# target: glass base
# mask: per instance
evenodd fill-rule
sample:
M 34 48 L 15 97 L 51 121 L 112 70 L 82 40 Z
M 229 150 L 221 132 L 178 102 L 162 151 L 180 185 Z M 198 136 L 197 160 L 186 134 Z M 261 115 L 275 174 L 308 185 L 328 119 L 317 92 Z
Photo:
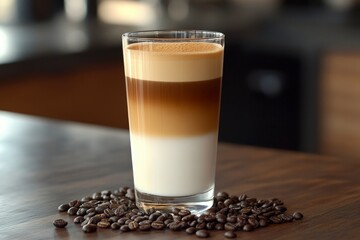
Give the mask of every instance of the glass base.
M 171 213 L 174 208 L 190 210 L 189 211 L 193 214 L 199 215 L 200 214 L 213 206 L 214 190 L 212 187 L 211 189 L 203 193 L 193 195 L 176 197 L 169 197 L 153 195 L 145 193 L 140 192 L 135 189 L 135 193 L 136 203 L 137 207 L 145 211 L 145 212 L 149 212 L 149 210 L 159 210 L 159 211 Z

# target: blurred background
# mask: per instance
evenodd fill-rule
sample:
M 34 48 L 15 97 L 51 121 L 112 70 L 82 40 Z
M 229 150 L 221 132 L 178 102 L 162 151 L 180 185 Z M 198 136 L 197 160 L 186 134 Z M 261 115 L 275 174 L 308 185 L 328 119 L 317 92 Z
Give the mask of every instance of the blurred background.
M 360 158 L 360 0 L 115 0 L 0 0 L 0 110 L 8 111 L 119 128 L 128 128 L 121 44 L 121 36 L 123 32 L 148 29 L 202 29 L 220 31 L 226 33 L 226 43 L 220 131 L 219 135 L 220 141 L 333 155 Z

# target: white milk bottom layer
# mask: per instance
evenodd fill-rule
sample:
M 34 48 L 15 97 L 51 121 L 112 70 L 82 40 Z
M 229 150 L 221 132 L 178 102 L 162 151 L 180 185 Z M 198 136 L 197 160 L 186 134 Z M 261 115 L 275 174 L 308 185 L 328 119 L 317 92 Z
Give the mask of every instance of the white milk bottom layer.
M 133 169 L 135 188 L 140 192 L 154 195 L 171 197 L 192 195 L 205 192 L 214 187 L 217 152 L 217 132 L 213 132 L 205 135 L 182 137 L 159 137 L 131 134 L 131 148 Z

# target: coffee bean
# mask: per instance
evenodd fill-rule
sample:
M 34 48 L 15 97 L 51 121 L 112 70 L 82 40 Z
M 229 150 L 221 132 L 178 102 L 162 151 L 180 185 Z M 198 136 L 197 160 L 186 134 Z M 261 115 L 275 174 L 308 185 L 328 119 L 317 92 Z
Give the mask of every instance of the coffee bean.
M 182 218 L 181 221 L 187 221 L 185 222 L 189 221 L 192 221 L 195 217 L 195 215 L 191 214 L 189 215 L 187 215 Z
M 291 215 L 286 213 L 287 209 L 283 202 L 276 198 L 264 200 L 248 197 L 245 193 L 239 196 L 231 195 L 225 192 L 221 192 L 217 193 L 214 199 L 214 205 L 199 216 L 193 214 L 187 209 L 174 208 L 171 213 L 166 213 L 157 211 L 153 208 L 144 211 L 136 207 L 134 189 L 124 187 L 113 191 L 109 190 L 94 193 L 91 197 L 84 197 L 80 200 L 73 200 L 68 203 L 62 204 L 58 207 L 58 211 L 63 212 L 67 211 L 68 215 L 78 215 L 72 220 L 77 224 L 81 223 L 84 232 L 96 231 L 97 227 L 102 228 L 120 229 L 123 232 L 140 229 L 138 230 L 145 231 L 152 229 L 159 230 L 167 228 L 174 231 L 184 230 L 190 234 L 201 231 L 222 230 L 226 230 L 223 236 L 231 238 L 232 234 L 235 230 L 251 231 L 259 227 L 265 227 L 271 224 L 278 224 L 295 220 L 299 220 L 304 217 L 300 212 L 296 212 Z
M 94 216 L 101 217 L 99 218 L 103 219 L 108 217 L 103 213 L 99 214 L 97 214 Z
M 101 195 L 105 195 L 110 196 L 111 192 L 112 194 L 111 190 L 103 190 L 102 192 L 101 190 Z
M 148 223 L 144 223 L 146 224 L 143 224 L 139 226 L 139 230 L 143 231 L 147 231 L 151 229 L 151 225 Z
M 249 217 L 247 221 L 248 221 L 248 223 L 254 227 L 258 225 L 259 224 L 256 218 L 254 217 Z
M 171 214 L 167 213 L 162 213 L 162 216 L 166 218 L 164 219 L 171 219 L 173 216 Z
M 119 204 L 114 200 L 110 200 L 110 203 L 109 208 L 113 210 L 117 209 L 117 208 L 121 205 Z
M 208 222 L 206 225 L 206 229 L 211 230 L 215 229 L 216 222 Z
M 134 190 L 129 188 L 126 193 L 125 196 L 131 200 L 135 200 L 135 194 Z
M 114 214 L 119 217 L 123 217 L 126 213 L 125 210 L 126 212 L 127 208 L 125 205 L 119 205 L 121 206 L 117 206 L 119 207 L 115 209 Z
M 196 229 L 199 230 L 205 229 L 206 227 L 206 222 L 200 222 L 202 223 L 198 223 L 196 226 Z
M 104 213 L 107 217 L 111 217 L 116 215 L 115 214 L 113 210 L 108 208 L 107 207 L 104 211 Z
M 269 201 L 265 201 L 261 206 L 261 208 L 266 209 L 264 208 L 268 208 L 272 206 L 272 203 Z
M 235 232 L 233 231 L 226 231 L 224 234 L 225 237 L 228 238 L 236 238 L 237 236 Z
M 116 230 L 120 229 L 120 224 L 116 222 L 113 222 L 110 227 L 112 228 L 110 229 Z
M 94 224 L 96 224 L 101 221 L 102 218 L 101 217 L 96 215 L 96 216 L 90 218 L 89 223 Z
M 218 208 L 213 205 L 212 207 L 207 210 L 202 214 L 200 215 L 206 215 L 204 216 L 209 215 L 215 216 L 218 210 Z M 216 202 L 216 201 L 215 199 L 213 204 L 217 203 Z
M 88 209 L 93 208 L 97 205 L 94 204 L 89 202 L 84 202 L 86 203 L 82 203 L 80 206 L 80 208 L 84 208 Z
M 247 196 L 246 194 L 243 194 L 239 196 L 238 199 L 239 201 L 243 201 L 246 200 Z
M 136 230 L 139 226 L 140 225 L 136 222 L 134 221 L 130 221 L 132 222 L 128 223 L 128 226 L 130 230 Z
M 120 192 L 125 194 L 129 188 L 130 187 L 125 186 L 123 187 L 121 187 L 117 190 Z
M 91 198 L 93 197 L 88 196 L 86 196 L 82 198 L 81 201 L 82 202 L 87 202 L 94 199 Z
M 181 222 L 173 222 L 169 224 L 168 227 L 169 229 L 175 231 L 179 231 L 181 228 Z
M 268 224 L 268 222 L 264 219 L 260 219 L 259 221 L 259 225 L 262 227 L 266 227 Z
M 226 207 L 224 203 L 225 202 L 219 201 L 217 203 L 217 207 L 220 208 L 225 208 Z
M 123 217 L 121 218 L 117 221 L 120 225 L 124 225 L 127 220 L 129 220 L 127 217 Z
M 77 214 L 78 208 L 74 207 L 70 207 L 67 212 L 68 214 L 72 216 Z
M 237 216 L 233 215 L 229 216 L 228 216 L 226 220 L 227 222 L 232 223 L 236 223 L 237 221 Z
M 224 229 L 227 231 L 232 231 L 236 230 L 236 225 L 232 223 L 227 223 L 224 225 Z
M 87 208 L 86 214 L 88 214 L 94 212 L 95 214 L 95 208 L 89 208 L 88 210 Z
M 128 225 L 123 225 L 120 227 L 120 231 L 122 232 L 126 232 L 130 231 L 130 229 Z
M 231 205 L 232 203 L 233 205 L 233 200 L 231 199 L 227 199 L 224 201 L 224 205 L 227 207 Z
M 151 226 L 153 229 L 160 230 L 164 228 L 165 228 L 165 226 L 164 222 L 159 221 L 155 221 L 151 223 Z
M 288 209 L 287 208 L 281 205 L 277 206 L 275 206 L 275 210 L 282 212 L 284 212 Z
M 256 202 L 259 201 L 255 198 L 248 198 L 245 200 L 251 203 L 258 203 Z M 254 204 L 252 204 L 252 205 L 253 205 Z
M 94 224 L 87 224 L 82 227 L 82 231 L 86 233 L 91 233 L 96 231 L 97 230 L 97 226 Z
M 53 221 L 53 225 L 57 228 L 65 228 L 65 227 L 68 223 L 68 222 L 62 219 L 57 219 Z
M 140 209 L 132 209 L 131 212 L 134 213 L 134 214 L 140 216 L 137 214 L 141 212 L 141 210 Z
M 110 200 L 111 198 L 111 197 L 106 195 L 102 195 L 103 200 Z
M 76 224 L 80 224 L 85 220 L 83 216 L 78 216 L 74 218 L 73 222 Z
M 98 193 L 93 193 L 92 198 L 95 200 L 103 200 L 103 199 L 100 192 L 96 192 Z
M 224 224 L 220 223 L 217 223 L 215 226 L 215 230 L 224 230 Z
M 192 213 L 188 210 L 182 209 L 178 212 L 178 215 L 183 217 L 184 216 L 190 215 Z
M 166 219 L 164 222 L 165 225 L 167 225 L 173 222 L 175 220 L 170 219 Z
M 303 218 L 303 214 L 299 212 L 294 212 L 293 215 L 294 219 L 297 220 L 301 220 Z
M 224 214 L 224 215 L 228 214 L 229 210 L 229 208 L 227 207 L 223 207 L 225 208 L 221 208 L 217 213 L 218 214 Z
M 185 229 L 189 227 L 189 224 L 187 222 L 181 221 L 180 220 L 181 229 Z
M 198 224 L 199 223 L 201 223 L 205 222 L 205 218 L 204 220 L 205 216 L 206 215 L 200 215 L 197 219 Z
M 108 207 L 107 205 L 100 205 L 96 207 L 95 210 L 96 213 L 104 213 L 105 209 L 109 208 Z
M 156 220 L 156 221 L 160 221 L 164 222 L 166 219 L 166 217 L 162 215 L 160 215 Z
M 79 208 L 81 204 L 81 202 L 77 200 L 73 200 L 69 202 L 69 206 L 72 207 L 74 207 Z
M 195 233 L 197 237 L 202 238 L 208 238 L 210 235 L 208 231 L 204 230 L 197 230 L 196 233 Z
M 248 207 L 249 207 L 249 203 L 246 201 L 241 201 L 239 205 L 239 206 L 243 208 Z
M 149 215 L 156 212 L 157 210 L 153 208 L 150 208 L 145 211 L 147 215 L 148 214 Z
M 190 227 L 185 230 L 186 232 L 186 233 L 190 234 L 194 234 L 196 232 L 196 228 L 194 227 Z
M 281 217 L 279 216 L 272 216 L 271 218 L 270 216 L 270 221 L 273 223 L 278 224 L 282 222 L 283 221 Z
M 96 213 L 95 212 L 91 212 L 87 214 L 84 216 L 85 220 L 86 218 L 90 218 L 96 215 Z
M 154 212 L 156 213 L 152 213 L 149 217 L 150 220 L 154 221 L 162 214 L 159 212 Z
M 190 222 L 189 225 L 191 227 L 195 227 L 197 224 L 197 220 L 194 220 Z
M 223 214 L 219 213 L 221 214 L 216 214 L 216 218 L 217 222 L 222 223 L 226 223 L 227 219 L 227 218 L 225 214 Z
M 226 192 L 219 192 L 215 195 L 218 197 L 221 197 L 227 199 L 229 196 L 230 195 Z
M 212 215 L 205 215 L 204 220 L 207 222 L 211 222 L 216 221 L 216 216 Z
M 81 224 L 82 227 L 87 224 L 89 224 L 90 220 L 89 218 L 87 219 L 85 219 Z
M 82 216 L 86 215 L 87 209 L 85 208 L 79 208 L 76 214 L 78 216 Z
M 101 220 L 101 221 L 97 223 L 97 227 L 102 228 L 106 228 L 110 227 L 110 222 L 106 220 L 102 219 L 104 220 Z
M 274 215 L 276 213 L 274 211 L 270 211 L 262 214 L 264 215 L 262 216 L 269 217 L 270 217 Z
M 292 221 L 294 217 L 293 216 L 289 214 L 284 213 L 279 216 L 281 217 L 283 221 L 288 222 Z
M 117 216 L 113 216 L 109 218 L 109 222 L 112 223 L 117 222 L 120 218 Z
M 253 226 L 249 224 L 245 224 L 247 225 L 244 225 L 242 229 L 244 229 L 242 230 L 248 232 L 253 230 Z
M 58 207 L 58 211 L 61 212 L 66 212 L 70 207 L 70 205 L 66 203 L 67 204 L 62 204 L 59 206 Z
M 261 209 L 257 208 L 253 208 L 252 210 L 251 208 L 251 212 L 256 215 L 262 214 L 261 213 Z
M 153 222 L 150 220 L 146 219 L 140 222 L 139 223 L 140 226 L 146 224 L 150 224 Z
M 135 214 L 135 218 L 133 220 L 139 223 L 140 222 L 145 220 L 147 218 L 145 218 L 141 216 L 136 216 Z
M 241 209 L 240 212 L 244 214 L 247 214 L 251 213 L 251 209 L 252 211 L 251 207 L 245 207 Z
M 284 203 L 280 200 L 275 198 L 273 199 L 272 200 L 274 206 L 283 205 Z

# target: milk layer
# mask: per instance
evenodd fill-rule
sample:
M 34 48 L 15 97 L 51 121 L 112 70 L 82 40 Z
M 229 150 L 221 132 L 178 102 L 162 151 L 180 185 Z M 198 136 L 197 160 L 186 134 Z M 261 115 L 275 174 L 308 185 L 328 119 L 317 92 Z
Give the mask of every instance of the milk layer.
M 159 137 L 140 135 L 131 133 L 131 148 L 135 188 L 144 193 L 162 196 L 186 196 L 201 193 L 213 188 L 215 176 L 215 169 L 217 153 L 217 132 L 213 132 L 203 135 L 184 137 Z

